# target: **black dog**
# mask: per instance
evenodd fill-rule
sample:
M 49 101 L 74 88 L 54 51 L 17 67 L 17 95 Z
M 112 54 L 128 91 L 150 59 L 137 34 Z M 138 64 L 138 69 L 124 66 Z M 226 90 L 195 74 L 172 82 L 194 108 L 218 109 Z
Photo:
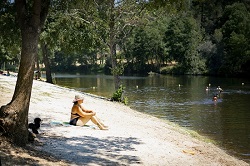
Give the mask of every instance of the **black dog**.
M 28 126 L 32 131 L 34 134 L 39 134 L 38 130 L 40 127 L 41 121 L 43 121 L 39 118 L 35 118 L 34 121 L 34 123 L 29 123 Z

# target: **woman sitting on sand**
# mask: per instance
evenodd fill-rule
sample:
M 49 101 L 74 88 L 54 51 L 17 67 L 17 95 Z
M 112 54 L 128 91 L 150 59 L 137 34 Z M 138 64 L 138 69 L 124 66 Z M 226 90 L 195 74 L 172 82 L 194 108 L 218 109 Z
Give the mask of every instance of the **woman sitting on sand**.
M 83 103 L 84 98 L 78 95 L 76 95 L 74 100 L 73 101 L 74 104 L 72 108 L 71 113 L 70 125 L 81 126 L 83 126 L 90 120 L 95 124 L 102 130 L 106 130 L 109 128 L 102 123 L 100 121 L 96 116 L 96 113 L 94 111 L 85 109 L 81 104 Z

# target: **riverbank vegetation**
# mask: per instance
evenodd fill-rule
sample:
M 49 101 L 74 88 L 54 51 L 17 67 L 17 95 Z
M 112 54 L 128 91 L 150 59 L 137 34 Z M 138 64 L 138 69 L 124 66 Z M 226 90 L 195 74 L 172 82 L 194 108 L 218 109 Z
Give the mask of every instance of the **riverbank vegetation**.
M 136 5 L 129 1 L 117 1 L 109 3 L 113 1 L 103 1 L 96 4 L 89 2 L 84 3 L 80 2 L 73 4 L 69 2 L 64 2 L 68 4 L 59 4 L 53 3 L 45 25 L 40 36 L 38 64 L 44 64 L 46 68 L 51 68 L 52 72 L 90 72 L 95 73 L 99 72 L 118 75 L 123 74 L 146 74 L 151 71 L 159 73 L 184 74 L 198 74 L 232 76 L 248 76 L 250 72 L 250 48 L 249 35 L 250 23 L 249 2 L 243 0 L 239 1 L 235 0 L 227 1 L 223 0 L 217 1 L 203 1 L 195 0 L 193 1 L 178 1 L 171 5 L 157 2 L 151 3 L 141 2 Z M 1 46 L 1 51 L 0 66 L 13 70 L 12 64 L 19 65 L 19 52 L 20 52 L 18 36 L 19 32 L 14 25 L 14 16 L 6 13 L 2 9 L 1 22 L 6 22 L 8 18 L 8 24 L 1 24 Z M 64 9 L 64 5 L 69 5 Z

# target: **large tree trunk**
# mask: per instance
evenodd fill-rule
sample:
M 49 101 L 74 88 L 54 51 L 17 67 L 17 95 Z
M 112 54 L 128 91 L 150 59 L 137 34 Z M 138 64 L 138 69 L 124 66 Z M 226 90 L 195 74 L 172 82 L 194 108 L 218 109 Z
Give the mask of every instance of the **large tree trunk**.
M 48 56 L 48 51 L 47 44 L 46 44 L 42 42 L 41 45 L 42 49 L 43 61 L 45 66 L 46 74 L 46 82 L 51 83 L 53 84 L 53 80 L 52 78 L 50 64 Z
M 15 89 L 14 94 L 10 103 L 6 105 L 1 107 L 0 112 L 0 132 L 11 139 L 15 144 L 23 146 L 28 142 L 28 113 L 34 74 L 35 62 L 35 57 L 37 53 L 38 45 L 38 40 L 40 32 L 40 28 L 43 24 L 47 15 L 49 4 L 49 0 L 34 0 L 32 4 L 32 8 L 27 8 L 29 1 L 17 0 L 15 2 L 17 13 L 17 18 L 21 30 L 22 44 L 21 57 L 19 71 Z
M 32 28 L 26 28 L 28 29 L 22 32 L 22 45 L 21 58 L 17 81 L 13 97 L 11 102 L 5 106 L 2 106 L 0 112 L 0 124 L 4 129 L 5 135 L 10 137 L 13 141 L 19 145 L 26 144 L 28 140 L 28 132 L 27 128 L 28 120 L 28 114 L 30 99 L 33 80 L 34 71 L 35 63 L 35 56 L 37 53 L 38 33 L 33 31 Z

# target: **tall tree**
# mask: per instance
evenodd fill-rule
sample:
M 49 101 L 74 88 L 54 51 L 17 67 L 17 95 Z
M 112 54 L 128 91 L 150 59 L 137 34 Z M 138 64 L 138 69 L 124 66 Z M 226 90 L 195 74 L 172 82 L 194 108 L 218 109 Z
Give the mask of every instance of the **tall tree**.
M 33 0 L 31 1 L 15 0 L 16 13 L 16 17 L 19 27 L 21 31 L 22 44 L 21 48 L 21 58 L 17 81 L 14 93 L 11 102 L 6 105 L 1 107 L 0 112 L 0 130 L 4 135 L 9 137 L 13 142 L 19 145 L 25 145 L 28 140 L 28 115 L 31 93 L 33 81 L 35 62 L 35 57 L 38 52 L 38 42 L 41 28 L 43 25 L 47 16 L 50 3 L 50 0 Z
M 46 76 L 46 82 L 49 83 L 53 84 L 54 83 L 52 77 L 51 70 L 51 66 L 49 56 L 49 51 L 48 46 L 45 42 L 41 41 L 41 45 L 43 60 L 45 66 Z
M 240 74 L 242 73 L 249 74 L 245 72 L 250 70 L 248 66 L 250 62 L 250 31 L 249 33 L 250 26 L 249 21 L 250 23 L 250 13 L 247 8 L 243 3 L 234 3 L 236 4 L 226 6 L 222 19 L 224 23 L 222 27 L 223 39 L 225 46 L 223 62 L 221 69 L 222 72 L 226 74 L 226 73 L 233 74 Z
M 86 50 L 93 50 L 93 48 L 97 50 L 103 47 L 99 43 L 94 31 L 93 20 L 93 14 L 91 11 L 94 5 L 92 0 L 86 1 L 75 0 L 73 1 L 66 1 L 62 3 L 52 3 L 49 14 L 44 27 L 40 36 L 40 40 L 45 67 L 46 73 L 46 78 L 48 83 L 51 78 L 50 67 L 50 63 L 54 62 L 61 65 L 53 65 L 59 68 L 62 64 L 65 68 L 63 69 L 74 67 L 71 65 L 75 65 L 76 62 L 81 63 L 85 56 Z M 55 61 L 59 59 L 59 62 Z
M 127 64 L 125 68 L 129 71 L 132 71 L 132 69 L 137 72 L 140 71 L 144 73 L 155 70 L 156 67 L 159 72 L 160 64 L 163 64 L 169 60 L 165 50 L 163 39 L 165 35 L 165 31 L 169 21 L 169 14 L 164 14 L 165 10 L 156 10 L 158 11 L 149 12 L 147 17 L 151 19 L 144 23 L 144 26 L 135 27 L 132 34 L 122 45 L 122 46 L 126 59 Z M 147 69 L 146 67 L 147 63 L 151 63 Z
M 0 67 L 3 63 L 8 62 L 14 62 L 12 61 L 18 58 L 16 57 L 20 55 L 20 42 L 21 44 L 20 35 L 20 30 L 17 28 L 15 20 L 14 11 L 14 5 L 9 1 L 1 1 L 0 4 Z
M 180 17 L 173 17 L 173 18 L 165 34 L 166 36 L 165 38 L 166 46 L 171 57 L 178 62 L 180 68 L 179 69 L 179 73 L 192 74 L 201 74 L 204 72 L 205 68 L 205 61 L 198 53 L 198 47 L 201 42 L 202 42 L 202 38 L 199 25 L 197 23 L 193 18 L 189 16 L 185 16 L 181 15 Z
M 108 49 L 108 54 L 111 62 L 112 68 L 111 66 L 111 71 L 114 77 L 115 89 L 117 90 L 121 84 L 120 79 L 120 75 L 123 74 L 123 68 L 122 63 L 120 63 L 121 58 L 117 54 L 117 48 L 119 47 L 119 43 L 122 43 L 127 38 L 134 26 L 138 25 L 140 19 L 143 15 L 144 7 L 145 2 L 138 1 L 132 0 L 105 0 L 103 1 L 97 1 L 96 8 L 95 6 L 96 12 L 96 19 L 94 20 L 98 35 L 102 40 L 105 44 Z

